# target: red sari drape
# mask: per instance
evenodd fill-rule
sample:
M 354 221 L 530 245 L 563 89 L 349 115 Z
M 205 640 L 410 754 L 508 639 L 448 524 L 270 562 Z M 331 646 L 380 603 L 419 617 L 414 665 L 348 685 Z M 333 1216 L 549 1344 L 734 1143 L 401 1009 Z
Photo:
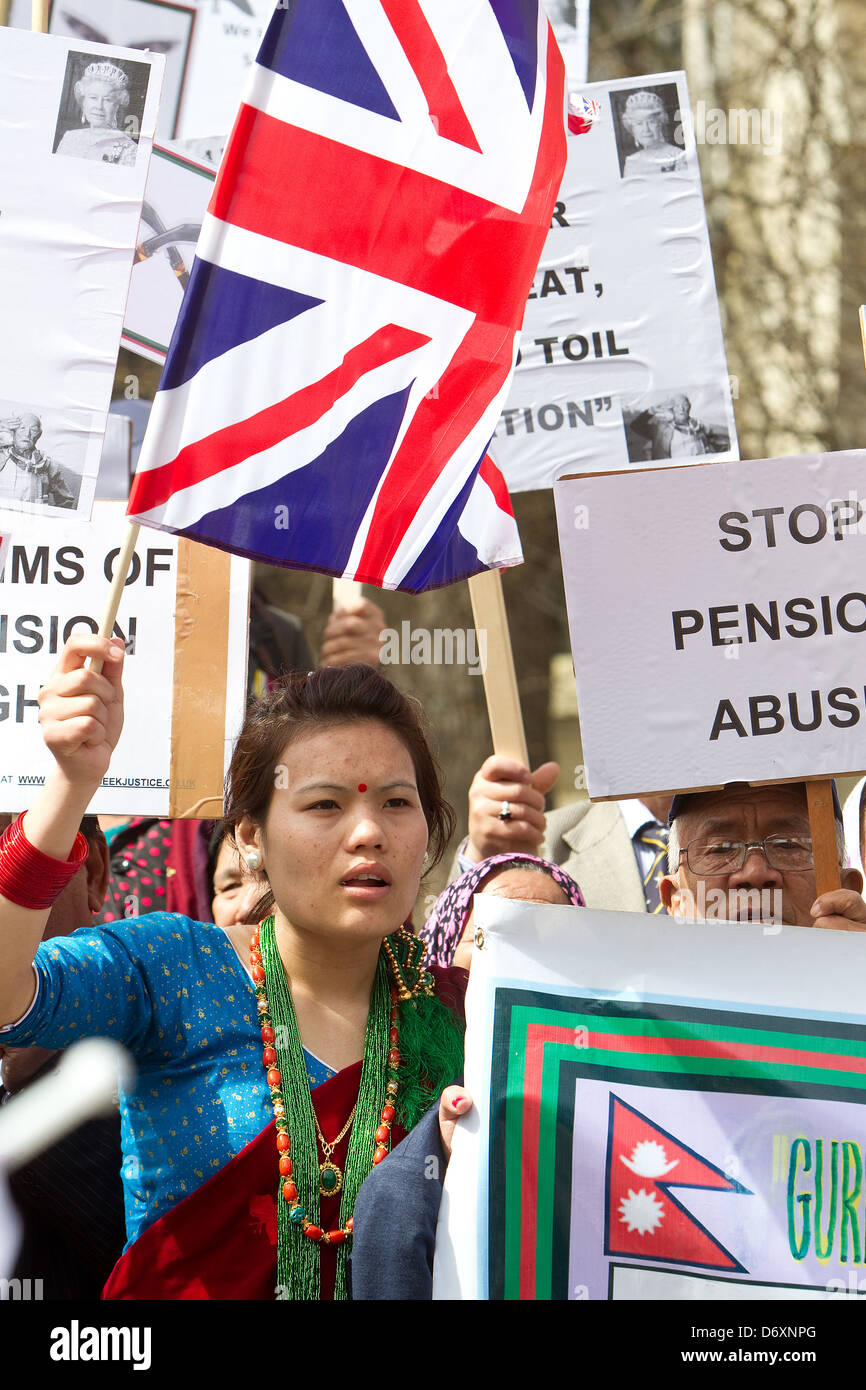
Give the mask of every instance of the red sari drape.
M 274 1300 L 276 1285 L 277 1201 L 280 1184 L 275 1126 L 272 1122 L 213 1177 L 147 1228 L 119 1259 L 103 1291 L 104 1300 Z M 340 1132 L 357 1100 L 362 1064 L 360 1059 L 311 1091 L 311 1099 L 325 1140 Z M 460 1018 L 469 973 L 459 968 L 433 967 L 439 999 Z M 332 1299 L 335 1285 L 337 1247 L 321 1245 L 321 1298 Z M 338 1228 L 341 1195 L 320 1198 L 323 1229 Z M 332 1153 L 333 1161 L 344 1170 L 351 1134 L 351 1128 Z M 392 1146 L 400 1142 L 407 1132 L 395 1121 L 391 1132 Z M 372 1161 L 373 1134 L 369 1136 Z
M 213 1177 L 150 1226 L 119 1259 L 104 1289 L 104 1300 L 274 1300 L 276 1283 L 278 1160 L 273 1122 Z M 362 1063 L 357 1061 L 314 1089 L 310 1095 L 325 1139 L 338 1133 L 356 1104 Z M 321 1298 L 333 1299 L 337 1247 L 321 1246 Z M 320 1198 L 323 1229 L 335 1229 L 339 1224 L 340 1195 Z M 334 1151 L 333 1160 L 344 1169 L 351 1129 Z M 406 1134 L 395 1122 L 391 1142 L 399 1142 Z M 371 1156 L 375 1142 L 370 1134 Z

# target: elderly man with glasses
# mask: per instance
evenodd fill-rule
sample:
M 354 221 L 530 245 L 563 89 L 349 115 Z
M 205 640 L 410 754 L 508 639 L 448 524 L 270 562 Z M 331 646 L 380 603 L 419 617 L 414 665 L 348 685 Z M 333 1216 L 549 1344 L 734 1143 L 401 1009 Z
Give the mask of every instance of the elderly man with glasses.
M 866 903 L 861 895 L 863 880 L 859 870 L 847 868 L 840 810 L 834 788 L 841 889 L 817 895 L 805 784 L 797 783 L 758 786 L 736 783 L 716 791 L 675 796 L 669 818 L 668 872 L 660 881 L 660 898 L 669 915 L 691 919 L 745 921 L 857 931 L 866 930 Z

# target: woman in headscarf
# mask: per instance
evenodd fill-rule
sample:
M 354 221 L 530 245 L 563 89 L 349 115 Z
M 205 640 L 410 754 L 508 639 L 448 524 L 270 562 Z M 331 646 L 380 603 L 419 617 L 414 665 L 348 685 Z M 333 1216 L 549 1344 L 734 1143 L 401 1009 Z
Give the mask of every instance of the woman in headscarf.
M 452 883 L 439 897 L 419 934 L 428 946 L 428 964 L 470 968 L 474 933 L 474 895 L 482 891 L 506 898 L 563 905 L 586 906 L 583 896 L 575 880 L 557 865 L 528 854 L 503 853 L 483 860 Z

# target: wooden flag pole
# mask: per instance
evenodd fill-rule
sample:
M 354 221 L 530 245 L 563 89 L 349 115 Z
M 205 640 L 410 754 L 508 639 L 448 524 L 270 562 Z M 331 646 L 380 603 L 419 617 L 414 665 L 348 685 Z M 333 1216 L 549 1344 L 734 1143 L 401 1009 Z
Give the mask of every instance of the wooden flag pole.
M 35 32 L 47 33 L 50 6 L 51 0 L 32 0 L 31 13 L 31 30 Z
M 11 0 L 0 0 L 0 27 L 4 27 L 8 25 L 9 15 Z
M 222 815 L 222 787 L 224 779 L 227 642 L 220 641 L 229 631 L 232 557 L 228 552 L 179 537 L 177 555 L 176 624 L 171 735 L 169 818 L 207 818 Z M 201 789 L 220 789 L 215 794 L 202 796 Z
M 468 583 L 476 632 L 485 634 L 486 658 L 483 679 L 494 750 L 496 754 L 513 758 L 529 768 L 529 758 L 519 699 L 512 649 L 499 570 L 489 570 L 468 579 Z
M 807 798 L 817 891 L 818 895 L 839 889 L 841 885 L 836 829 L 836 822 L 832 796 L 832 787 L 829 779 L 806 782 Z
M 332 583 L 332 609 L 336 609 L 359 598 L 363 597 L 363 589 L 361 584 L 354 580 L 334 576 Z
M 128 576 L 140 529 L 139 523 L 128 522 L 125 536 L 116 561 L 111 585 L 98 635 L 109 639 L 112 633 L 125 583 Z M 103 660 L 95 657 L 90 664 L 90 668 L 98 674 L 102 672 Z

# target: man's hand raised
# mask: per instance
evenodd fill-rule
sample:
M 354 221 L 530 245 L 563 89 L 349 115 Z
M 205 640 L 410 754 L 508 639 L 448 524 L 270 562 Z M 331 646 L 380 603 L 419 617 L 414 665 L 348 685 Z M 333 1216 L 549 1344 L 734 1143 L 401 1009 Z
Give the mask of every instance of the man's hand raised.
M 342 666 L 358 662 L 375 666 L 379 663 L 380 635 L 385 625 L 384 613 L 378 605 L 363 597 L 359 597 L 332 611 L 323 634 L 320 665 L 325 666 Z
M 494 754 L 484 762 L 474 778 L 469 791 L 469 840 L 466 851 L 468 858 L 478 861 L 500 853 L 522 853 L 537 854 L 545 835 L 544 796 L 553 786 L 559 774 L 559 765 L 553 762 L 542 764 L 532 772 L 517 761 Z M 508 801 L 509 819 L 501 819 L 503 804 Z
M 842 888 L 820 895 L 811 908 L 814 927 L 844 931 L 866 931 L 866 902 L 861 894 L 851 889 Z

